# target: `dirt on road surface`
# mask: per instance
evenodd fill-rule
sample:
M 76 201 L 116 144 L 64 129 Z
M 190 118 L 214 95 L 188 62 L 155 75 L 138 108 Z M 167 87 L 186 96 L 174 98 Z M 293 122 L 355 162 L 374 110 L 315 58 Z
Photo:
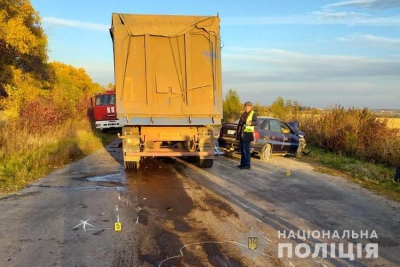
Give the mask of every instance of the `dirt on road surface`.
M 212 169 L 200 169 L 194 164 L 183 159 L 159 158 L 145 158 L 138 171 L 126 172 L 123 168 L 118 140 L 109 146 L 81 160 L 68 165 L 33 183 L 16 194 L 0 197 L 0 266 L 210 266 L 400 266 L 400 204 L 374 194 L 341 178 L 318 173 L 308 164 L 297 161 L 293 158 L 273 157 L 266 163 L 254 158 L 252 170 L 241 170 L 237 168 L 238 158 L 217 157 Z M 368 252 L 368 247 L 372 244 L 377 247 L 379 254 Z M 279 254 L 282 243 L 285 247 Z M 290 246 L 292 255 L 287 251 Z

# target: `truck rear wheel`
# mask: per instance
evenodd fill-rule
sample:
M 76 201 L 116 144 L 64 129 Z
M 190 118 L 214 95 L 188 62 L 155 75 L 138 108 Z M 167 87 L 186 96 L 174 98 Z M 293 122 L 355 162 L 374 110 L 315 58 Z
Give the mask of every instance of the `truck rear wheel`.
M 210 168 L 214 165 L 213 164 L 214 159 L 199 159 L 199 166 L 202 168 Z

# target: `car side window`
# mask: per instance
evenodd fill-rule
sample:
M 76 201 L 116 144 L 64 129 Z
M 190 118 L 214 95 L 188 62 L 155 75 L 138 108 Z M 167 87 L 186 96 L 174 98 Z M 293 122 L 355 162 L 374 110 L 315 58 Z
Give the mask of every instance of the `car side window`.
M 282 122 L 280 122 L 280 125 L 282 133 L 287 134 L 291 133 L 291 129 L 290 128 L 286 123 Z
M 270 130 L 277 133 L 282 133 L 281 126 L 280 127 L 280 122 L 276 120 L 270 120 Z
M 270 131 L 269 120 L 267 119 L 261 119 L 263 120 L 259 121 L 259 128 L 262 130 L 266 131 Z
M 262 130 L 264 130 L 262 126 L 263 122 L 264 122 L 263 119 L 257 119 L 257 125 L 254 127 Z

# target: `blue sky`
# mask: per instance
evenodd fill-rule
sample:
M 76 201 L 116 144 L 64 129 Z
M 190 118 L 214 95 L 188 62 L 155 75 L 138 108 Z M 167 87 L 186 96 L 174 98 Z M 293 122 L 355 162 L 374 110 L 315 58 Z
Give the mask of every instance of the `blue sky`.
M 202 15 L 219 15 L 221 19 L 223 90 L 224 96 L 229 89 L 235 89 L 243 102 L 248 100 L 269 106 L 277 97 L 298 101 L 303 105 L 324 108 L 336 103 L 344 107 L 393 108 L 400 109 L 400 0 L 312 0 L 276 0 L 220 1 L 144 0 L 129 1 L 125 0 L 31 0 L 32 5 L 42 16 L 42 25 L 49 39 L 50 61 L 59 61 L 78 67 L 85 68 L 94 81 L 104 85 L 114 83 L 112 43 L 108 30 L 111 24 L 111 13 Z

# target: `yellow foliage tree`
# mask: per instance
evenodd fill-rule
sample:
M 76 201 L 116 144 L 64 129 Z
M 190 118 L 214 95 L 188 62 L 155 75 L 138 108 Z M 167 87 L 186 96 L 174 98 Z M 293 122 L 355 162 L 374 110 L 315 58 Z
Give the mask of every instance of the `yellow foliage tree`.
M 44 96 L 45 97 L 49 95 L 49 92 L 44 90 L 40 90 L 41 81 L 38 81 L 32 74 L 26 73 L 19 69 L 12 68 L 12 73 L 13 75 L 11 84 L 7 84 L 5 89 L 8 97 L 1 101 L 2 105 L 5 109 L 6 115 L 10 118 L 18 118 L 22 107 L 28 103 L 36 99 L 40 96 Z
M 97 92 L 102 90 L 101 86 L 97 84 L 92 82 L 92 80 L 85 70 L 81 68 L 78 69 L 72 66 L 59 62 L 52 62 L 50 64 L 54 70 L 57 80 L 52 91 L 52 95 L 54 103 L 59 107 L 67 114 L 72 115 L 76 115 L 76 112 L 81 112 L 77 108 L 81 101 L 86 98 L 88 103 L 89 103 L 88 97 Z
M 41 27 L 41 20 L 39 15 L 32 6 L 29 0 L 0 0 L 0 51 L 1 55 L 0 60 L 0 91 L 6 86 L 10 89 L 16 86 L 11 82 L 15 81 L 14 69 L 20 69 L 26 73 L 31 73 L 39 79 L 43 81 L 42 87 L 50 87 L 51 77 L 47 63 L 47 37 Z

